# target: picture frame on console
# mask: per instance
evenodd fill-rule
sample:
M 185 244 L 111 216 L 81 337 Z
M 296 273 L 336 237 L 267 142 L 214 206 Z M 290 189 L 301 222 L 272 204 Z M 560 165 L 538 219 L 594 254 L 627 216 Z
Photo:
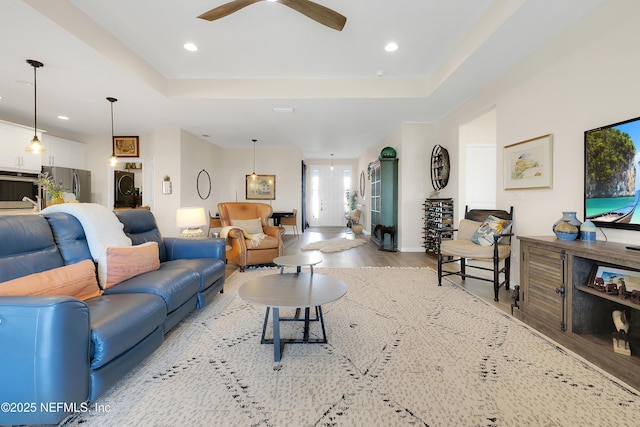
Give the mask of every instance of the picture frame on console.
M 246 177 L 246 200 L 275 200 L 276 192 L 276 175 L 262 175 L 258 174 L 256 175 L 248 174 Z
M 140 157 L 139 136 L 113 136 L 113 152 L 116 157 Z
M 503 157 L 504 179 L 504 190 L 552 188 L 552 173 L 553 169 L 552 160 L 552 133 L 509 145 L 504 147 Z
M 627 294 L 635 291 L 640 293 L 640 271 L 630 270 L 603 264 L 598 264 L 593 267 L 588 286 L 602 292 L 609 294 L 619 295 L 626 298 Z

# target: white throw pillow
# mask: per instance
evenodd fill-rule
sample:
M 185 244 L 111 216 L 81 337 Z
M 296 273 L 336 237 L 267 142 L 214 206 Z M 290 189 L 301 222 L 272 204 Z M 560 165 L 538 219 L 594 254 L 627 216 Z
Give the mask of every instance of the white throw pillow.
M 262 223 L 260 217 L 255 219 L 245 220 L 231 220 L 231 224 L 236 227 L 243 229 L 246 233 L 251 235 L 261 233 L 263 232 Z

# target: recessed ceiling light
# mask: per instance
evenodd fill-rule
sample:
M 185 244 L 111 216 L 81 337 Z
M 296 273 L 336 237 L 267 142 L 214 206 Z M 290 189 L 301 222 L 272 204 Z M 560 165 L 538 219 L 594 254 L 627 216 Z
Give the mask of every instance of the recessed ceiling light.
M 205 138 L 209 138 L 211 136 L 208 134 L 202 134 L 201 136 Z
M 385 51 L 389 52 L 393 52 L 397 50 L 398 49 L 398 45 L 394 42 L 389 42 L 385 47 Z
M 198 50 L 198 47 L 194 44 L 190 42 L 186 43 L 183 46 L 185 49 L 191 52 L 194 52 Z
M 62 120 L 69 120 L 69 117 L 61 115 L 60 115 L 56 117 L 59 119 Z
M 273 110 L 276 113 L 292 113 L 294 112 L 294 108 L 288 107 L 274 107 Z

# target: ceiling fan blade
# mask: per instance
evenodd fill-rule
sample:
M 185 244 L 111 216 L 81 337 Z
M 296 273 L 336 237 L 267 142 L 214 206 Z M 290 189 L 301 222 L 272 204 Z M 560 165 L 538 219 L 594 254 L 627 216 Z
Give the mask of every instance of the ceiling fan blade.
M 341 31 L 346 23 L 347 18 L 344 16 L 328 8 L 308 0 L 278 0 L 278 2 L 289 7 L 322 24 L 336 30 Z
M 202 14 L 197 17 L 198 18 L 210 21 L 216 20 L 226 16 L 239 10 L 245 7 L 263 0 L 235 0 L 222 5 Z

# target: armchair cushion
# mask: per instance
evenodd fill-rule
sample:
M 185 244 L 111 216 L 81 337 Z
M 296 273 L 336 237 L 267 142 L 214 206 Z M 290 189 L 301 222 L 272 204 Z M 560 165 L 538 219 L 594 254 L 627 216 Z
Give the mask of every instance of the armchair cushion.
M 457 234 L 457 239 L 462 240 L 467 240 L 472 241 L 473 237 L 478 230 L 483 222 L 466 219 L 462 219 L 459 224 Z
M 263 233 L 263 229 L 262 222 L 260 218 L 245 220 L 235 219 L 231 219 L 231 225 L 243 229 L 246 233 L 244 234 L 249 234 L 253 235 L 254 234 Z
M 494 251 L 494 246 L 481 246 L 469 240 L 458 240 L 447 240 L 442 242 L 440 249 L 441 254 L 444 256 L 452 256 L 483 261 L 490 261 L 493 259 Z M 506 258 L 510 255 L 510 245 L 506 245 L 498 244 L 498 259 L 502 260 Z
M 474 234 L 471 240 L 475 243 L 481 246 L 493 246 L 496 240 L 496 238 L 509 231 L 512 223 L 510 220 L 501 219 L 491 215 L 490 214 Z

